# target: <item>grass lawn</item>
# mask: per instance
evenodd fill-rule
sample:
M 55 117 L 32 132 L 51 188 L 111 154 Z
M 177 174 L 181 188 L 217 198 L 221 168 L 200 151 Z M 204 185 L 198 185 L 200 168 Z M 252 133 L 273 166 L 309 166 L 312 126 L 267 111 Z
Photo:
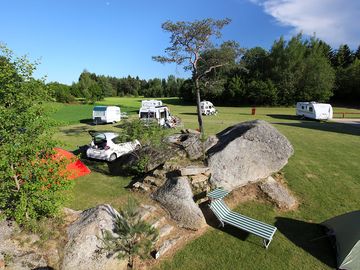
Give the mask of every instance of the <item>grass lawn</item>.
M 335 267 L 334 255 L 326 238 L 321 238 L 323 232 L 315 224 L 342 213 L 360 209 L 360 174 L 359 165 L 360 127 L 337 123 L 300 120 L 294 116 L 294 108 L 257 108 L 255 116 L 250 115 L 250 107 L 218 107 L 219 112 L 218 116 L 204 117 L 205 131 L 207 135 L 214 134 L 235 123 L 256 119 L 262 119 L 271 123 L 288 138 L 294 147 L 295 153 L 282 170 L 290 188 L 301 202 L 299 210 L 285 213 L 277 211 L 272 205 L 255 202 L 248 202 L 240 205 L 234 210 L 275 225 L 278 230 L 268 250 L 263 249 L 260 239 L 231 228 L 220 229 L 212 228 L 206 233 L 183 248 L 171 260 L 164 259 L 156 269 L 330 269 Z M 89 175 L 76 180 L 73 197 L 68 206 L 77 209 L 81 209 L 101 203 L 109 203 L 119 207 L 130 193 L 125 188 L 131 179 L 109 175 L 106 164 L 99 162 L 90 162 L 89 166 L 93 172 Z M 88 129 L 119 130 L 118 124 L 93 126 L 79 121 L 91 118 L 92 105 L 61 105 L 55 118 L 74 124 L 61 127 L 56 137 L 63 142 L 64 149 L 75 150 L 80 146 L 89 143 L 90 138 L 87 133 Z M 181 118 L 186 128 L 197 128 L 197 121 L 194 105 L 180 105 L 178 98 L 161 99 L 168 105 L 173 113 Z M 108 98 L 100 104 L 107 105 L 120 105 L 136 118 L 135 112 L 139 107 L 141 98 Z M 350 111 L 344 108 L 334 108 L 335 111 Z

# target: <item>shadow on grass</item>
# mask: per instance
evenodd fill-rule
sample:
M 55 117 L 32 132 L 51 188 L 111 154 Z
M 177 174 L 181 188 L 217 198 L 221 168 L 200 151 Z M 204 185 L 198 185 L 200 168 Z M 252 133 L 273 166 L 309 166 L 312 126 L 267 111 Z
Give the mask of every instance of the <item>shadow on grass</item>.
M 348 124 L 342 123 L 329 122 L 309 121 L 303 121 L 300 123 L 280 123 L 282 122 L 276 123 L 276 124 L 288 126 L 295 127 L 310 129 L 329 132 L 339 133 L 351 135 L 355 135 L 360 136 L 360 127 Z
M 92 126 L 95 125 L 94 122 L 95 121 L 91 118 L 87 119 L 82 119 L 78 122 L 85 124 L 90 125 Z
M 88 127 L 86 126 L 76 126 L 78 127 L 74 127 L 63 129 L 62 128 L 61 132 L 67 135 L 78 135 L 85 132 L 88 132 Z
M 318 224 L 310 223 L 299 220 L 281 217 L 277 217 L 276 220 L 275 225 L 281 233 L 297 246 L 314 257 L 328 266 L 332 268 L 336 268 L 336 254 L 332 248 L 330 239 L 327 236 L 325 232 L 324 227 Z
M 195 113 L 182 112 L 184 113 L 178 113 L 181 115 L 197 115 L 197 113 L 193 112 Z
M 207 224 L 212 227 L 239 239 L 243 241 L 247 241 L 254 244 L 261 246 L 262 246 L 262 242 L 257 243 L 248 240 L 249 234 L 249 233 L 239 229 L 233 226 L 227 225 L 226 224 L 223 228 L 220 223 L 216 217 L 210 209 L 208 205 L 208 202 L 204 202 L 199 205 L 201 210 L 203 213 Z
M 294 115 L 290 115 L 276 114 L 267 114 L 267 116 L 272 118 L 286 120 L 300 120 L 302 119 L 298 116 Z

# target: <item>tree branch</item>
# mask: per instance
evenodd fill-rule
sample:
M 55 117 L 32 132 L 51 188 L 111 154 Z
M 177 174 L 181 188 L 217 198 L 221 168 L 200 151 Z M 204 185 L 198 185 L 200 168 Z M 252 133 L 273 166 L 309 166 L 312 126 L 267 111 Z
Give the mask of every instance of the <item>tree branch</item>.
M 205 76 L 205 75 L 209 73 L 213 70 L 219 67 L 221 67 L 229 64 L 226 63 L 224 64 L 220 64 L 209 67 L 207 70 L 200 75 L 199 74 L 199 79 L 200 79 Z
M 17 190 L 15 191 L 19 192 L 20 190 L 20 186 L 19 182 L 18 177 L 16 174 L 14 167 L 14 165 L 12 164 L 10 165 L 12 172 L 13 170 L 13 179 L 14 179 Z

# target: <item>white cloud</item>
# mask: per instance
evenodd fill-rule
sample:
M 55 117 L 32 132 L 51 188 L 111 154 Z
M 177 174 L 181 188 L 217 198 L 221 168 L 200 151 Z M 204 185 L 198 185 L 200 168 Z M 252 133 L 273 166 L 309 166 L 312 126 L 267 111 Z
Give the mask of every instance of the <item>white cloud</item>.
M 275 18 L 281 25 L 293 27 L 293 32 L 302 32 L 308 35 L 312 35 L 315 33 L 317 37 L 335 46 L 345 43 L 355 48 L 360 45 L 360 1 L 358 0 L 271 0 L 249 0 L 250 2 L 262 6 L 265 12 Z

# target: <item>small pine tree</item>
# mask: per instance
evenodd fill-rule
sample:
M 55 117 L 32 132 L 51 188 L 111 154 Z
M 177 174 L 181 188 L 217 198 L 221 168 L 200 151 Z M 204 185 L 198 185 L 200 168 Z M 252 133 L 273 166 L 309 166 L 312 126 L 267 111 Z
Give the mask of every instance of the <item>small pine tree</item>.
M 116 255 L 120 259 L 127 258 L 129 268 L 133 268 L 134 264 L 134 258 L 138 256 L 143 259 L 149 257 L 154 243 L 157 238 L 158 234 L 157 230 L 151 226 L 151 225 L 140 219 L 138 212 L 138 204 L 134 199 L 130 198 L 121 213 L 121 215 L 116 217 L 113 231 L 109 231 L 107 230 L 103 232 L 103 239 L 104 247 L 101 249 L 106 252 L 108 256 Z

